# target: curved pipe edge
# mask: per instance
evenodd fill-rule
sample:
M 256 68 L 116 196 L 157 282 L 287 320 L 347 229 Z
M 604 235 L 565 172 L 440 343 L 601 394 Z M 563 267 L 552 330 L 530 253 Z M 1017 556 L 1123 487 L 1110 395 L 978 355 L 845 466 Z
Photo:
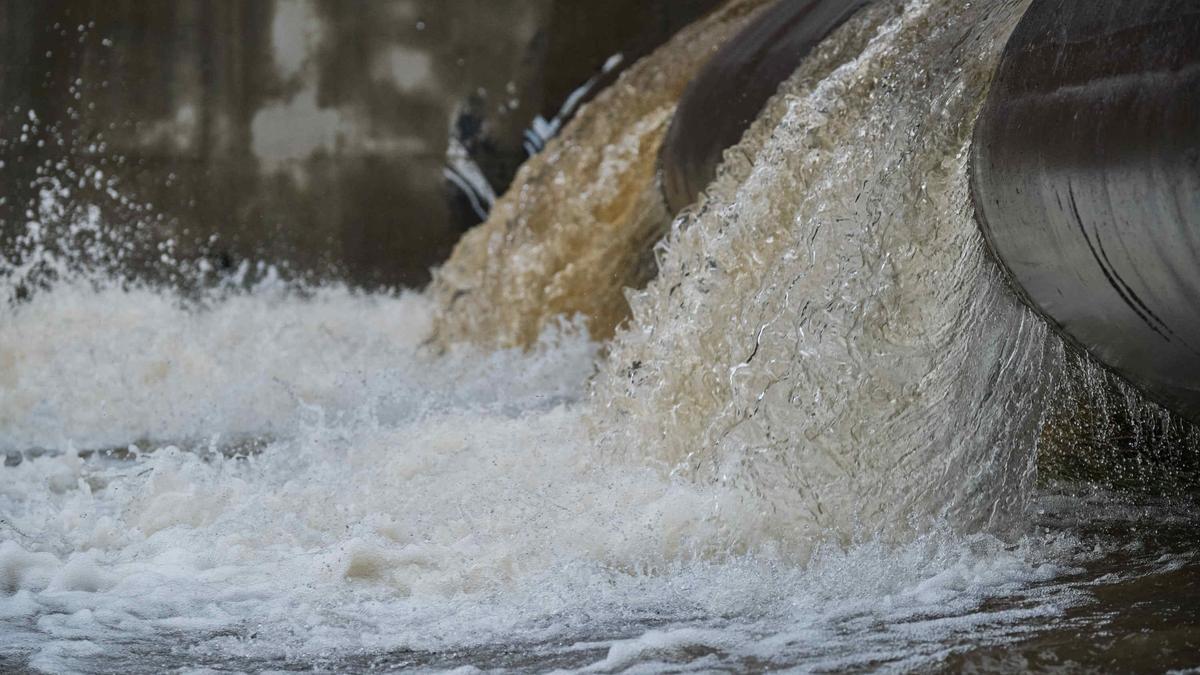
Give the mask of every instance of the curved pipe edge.
M 784 81 L 792 75 L 816 45 L 871 0 L 779 0 L 718 51 L 689 85 L 679 102 L 659 155 L 662 190 L 669 209 L 673 215 L 691 204 L 714 179 L 724 151 L 737 143 Z
M 1066 337 L 1167 408 L 1194 422 L 1200 422 L 1200 0 L 1034 0 L 1011 36 L 975 129 L 971 161 L 971 187 L 979 224 L 992 250 L 1023 298 Z

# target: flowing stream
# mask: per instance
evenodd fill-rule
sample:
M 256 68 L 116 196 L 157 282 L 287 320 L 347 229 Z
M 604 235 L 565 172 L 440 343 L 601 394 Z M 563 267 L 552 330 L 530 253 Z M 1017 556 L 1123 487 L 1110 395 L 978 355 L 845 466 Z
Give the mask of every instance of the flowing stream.
M 834 33 L 784 86 L 727 161 L 707 195 L 672 224 L 645 210 L 649 164 L 677 90 L 641 100 L 627 93 L 653 84 L 649 66 L 636 67 L 553 142 L 426 292 L 372 293 L 281 280 L 268 266 L 226 278 L 163 252 L 162 265 L 186 277 L 216 279 L 199 290 L 129 280 L 121 261 L 141 241 L 80 203 L 73 170 L 48 163 L 26 232 L 0 270 L 0 670 L 173 672 L 551 669 L 616 672 L 794 669 L 805 671 L 1005 670 L 1200 666 L 1200 561 L 1192 538 L 1197 512 L 1186 499 L 1146 499 L 1038 478 L 1038 448 L 1049 409 L 1073 371 L 1062 343 L 1008 291 L 975 226 L 965 176 L 972 127 L 1001 47 L 1026 4 L 1017 0 L 880 2 Z M 593 307 L 572 300 L 613 262 L 645 259 L 651 233 L 665 233 L 648 286 Z M 651 64 L 718 44 L 762 3 L 740 2 L 647 59 Z M 599 224 L 613 231 L 604 257 L 578 254 Z M 608 110 L 622 127 L 588 136 Z M 551 289 L 555 298 L 520 296 L 525 288 Z

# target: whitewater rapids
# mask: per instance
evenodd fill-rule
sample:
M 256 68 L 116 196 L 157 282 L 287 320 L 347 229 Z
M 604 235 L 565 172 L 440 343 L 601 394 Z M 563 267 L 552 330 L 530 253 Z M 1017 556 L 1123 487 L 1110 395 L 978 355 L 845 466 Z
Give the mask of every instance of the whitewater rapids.
M 0 329 L 0 353 L 7 362 L 3 403 L 6 451 L 40 448 L 57 451 L 4 468 L 0 477 L 0 656 L 50 672 L 155 669 L 155 663 L 256 669 L 309 663 L 337 670 L 405 654 L 453 654 L 464 651 L 481 665 L 507 649 L 610 669 L 680 659 L 704 668 L 727 658 L 773 660 L 816 651 L 827 667 L 934 656 L 940 640 L 986 625 L 997 636 L 1019 631 L 1018 619 L 1054 615 L 1073 600 L 1070 592 L 1016 613 L 982 611 L 988 597 L 1059 574 L 1080 547 L 1070 536 L 1032 537 L 1009 544 L 993 537 L 932 531 L 901 547 L 870 540 L 848 550 L 832 545 L 796 560 L 774 545 L 754 502 L 730 488 L 675 479 L 645 465 L 600 461 L 587 428 L 586 380 L 593 373 L 596 345 L 570 329 L 547 335 L 534 351 L 423 356 L 419 346 L 430 320 L 428 303 L 419 295 L 363 296 L 332 287 L 303 298 L 265 287 L 194 310 L 161 293 L 59 286 L 18 309 Z M 125 460 L 84 452 L 129 439 L 188 438 L 171 444 L 144 439 Z M 876 633 L 875 621 L 907 625 L 901 633 Z M 238 444 L 246 438 L 260 439 L 252 452 Z

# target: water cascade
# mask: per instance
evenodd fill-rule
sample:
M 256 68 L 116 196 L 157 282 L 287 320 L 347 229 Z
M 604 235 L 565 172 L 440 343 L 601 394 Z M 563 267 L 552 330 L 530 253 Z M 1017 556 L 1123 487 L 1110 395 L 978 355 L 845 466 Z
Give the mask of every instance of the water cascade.
M 481 666 L 528 670 L 922 670 L 1022 668 L 1021 644 L 1049 665 L 1101 662 L 1074 644 L 1113 644 L 1115 614 L 1093 597 L 1097 588 L 1159 593 L 1152 602 L 1121 605 L 1140 640 L 1102 663 L 1117 671 L 1142 665 L 1152 644 L 1164 668 L 1193 665 L 1194 643 L 1169 623 L 1200 606 L 1171 575 L 1195 572 L 1194 509 L 1172 504 L 1132 507 L 1106 491 L 1037 486 L 1038 444 L 1066 433 L 1049 418 L 1087 377 L 1109 376 L 1072 350 L 1012 289 L 978 225 L 969 177 L 975 128 L 1007 41 L 1031 0 L 876 0 L 854 13 L 811 50 L 721 162 L 713 183 L 672 221 L 657 175 L 660 148 L 684 87 L 718 48 L 763 14 L 767 0 L 733 0 L 621 75 L 523 168 L 486 223 L 465 236 L 428 290 L 367 294 L 338 285 L 289 284 L 265 266 L 252 282 L 245 271 L 190 292 L 123 276 L 120 257 L 98 252 L 87 266 L 65 257 L 77 239 L 105 250 L 109 225 L 72 206 L 74 178 L 48 164 L 21 243 L 25 256 L 0 262 L 0 629 L 0 670 L 159 672 L 168 669 L 353 671 Z M 1146 521 L 1177 526 L 1141 540 Z
M 936 517 L 966 529 L 1009 524 L 1028 497 L 1041 412 L 1060 369 L 1060 348 L 1046 327 L 1008 292 L 976 226 L 966 177 L 972 125 L 1004 41 L 1024 6 L 1020 3 L 973 4 L 924 2 L 874 7 L 850 20 L 788 81 L 741 145 L 726 153 L 751 159 L 730 165 L 693 212 L 676 222 L 659 263 L 659 277 L 633 299 L 634 321 L 615 338 L 598 390 L 609 451 L 623 457 L 646 453 L 688 478 L 740 487 L 762 499 L 780 538 L 797 543 L 825 532 L 894 532 Z
M 599 95 L 546 149 L 523 166 L 506 195 L 497 202 L 486 222 L 466 234 L 436 275 L 430 292 L 442 310 L 437 314 L 436 339 L 440 345 L 465 340 L 488 346 L 530 346 L 544 328 L 555 323 L 560 315 L 584 314 L 593 337 L 605 340 L 628 314 L 624 288 L 642 286 L 653 274 L 652 244 L 662 236 L 671 219 L 655 181 L 658 151 L 683 89 L 712 53 L 768 4 L 766 0 L 735 0 L 679 34 L 666 45 L 625 71 L 614 85 Z

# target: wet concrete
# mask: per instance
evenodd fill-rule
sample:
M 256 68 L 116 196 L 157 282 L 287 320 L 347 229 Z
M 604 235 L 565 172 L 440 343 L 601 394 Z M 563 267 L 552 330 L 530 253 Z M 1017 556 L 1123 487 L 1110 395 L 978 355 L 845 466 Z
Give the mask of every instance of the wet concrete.
M 597 4 L 559 0 L 417 0 L 377 1 L 263 0 L 254 2 L 118 0 L 0 0 L 0 162 L 0 234 L 9 239 L 25 225 L 46 160 L 103 170 L 106 177 L 97 202 L 117 222 L 149 221 L 155 237 L 175 240 L 179 256 L 208 256 L 217 267 L 252 258 L 286 262 L 296 271 L 341 276 L 363 286 L 420 285 L 474 218 L 442 176 L 448 133 L 468 105 L 483 138 L 477 160 L 499 192 L 524 158 L 521 134 L 536 114 L 552 114 L 573 88 L 591 76 L 616 51 L 639 57 L 718 2 L 714 0 L 622 0 Z M 119 192 L 145 209 L 102 198 L 112 180 Z M 19 141 L 31 109 L 38 116 L 38 131 Z

